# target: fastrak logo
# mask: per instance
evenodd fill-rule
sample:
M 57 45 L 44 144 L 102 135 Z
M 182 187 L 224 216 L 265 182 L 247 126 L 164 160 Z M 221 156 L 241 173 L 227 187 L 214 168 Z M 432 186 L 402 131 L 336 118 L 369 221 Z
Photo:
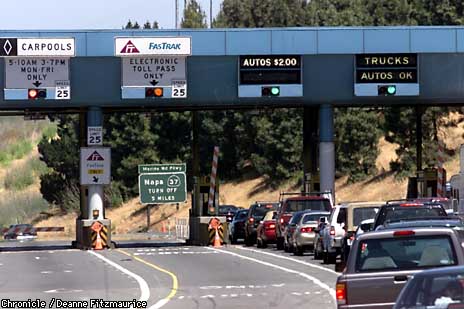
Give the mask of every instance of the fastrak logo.
M 131 40 L 129 40 L 123 48 L 120 53 L 123 54 L 129 54 L 140 53 L 136 46 L 133 44 Z

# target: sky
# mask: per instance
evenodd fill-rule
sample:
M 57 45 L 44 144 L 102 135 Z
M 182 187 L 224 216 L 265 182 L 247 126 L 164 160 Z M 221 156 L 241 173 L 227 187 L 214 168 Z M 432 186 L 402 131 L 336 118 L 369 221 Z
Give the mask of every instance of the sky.
M 0 0 L 2 3 L 0 13 L 0 30 L 28 30 L 61 29 L 82 29 L 86 30 L 97 29 L 121 29 L 129 20 L 143 24 L 148 20 L 151 24 L 156 20 L 162 29 L 175 29 L 175 0 L 56 0 L 10 0 Z M 207 20 L 209 23 L 209 12 L 210 0 L 197 0 L 207 15 Z M 213 0 L 213 19 L 218 13 L 222 0 Z M 184 0 L 179 0 L 179 24 L 182 16 Z

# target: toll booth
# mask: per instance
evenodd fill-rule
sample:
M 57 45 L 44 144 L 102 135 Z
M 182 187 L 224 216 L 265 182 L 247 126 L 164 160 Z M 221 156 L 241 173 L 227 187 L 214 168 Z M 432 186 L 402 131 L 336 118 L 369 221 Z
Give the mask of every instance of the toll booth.
M 194 180 L 194 185 L 192 202 L 193 202 L 191 215 L 189 220 L 190 232 L 189 238 L 187 241 L 188 244 L 205 246 L 211 244 L 211 232 L 210 225 L 212 217 L 217 218 L 222 223 L 221 242 L 224 243 L 229 243 L 228 234 L 228 226 L 225 216 L 218 216 L 217 214 L 219 203 L 219 190 L 220 186 L 216 177 L 216 183 L 213 201 L 213 207 L 208 208 L 208 204 L 210 188 L 210 176 L 204 176 Z
M 215 210 L 218 209 L 219 203 L 219 184 L 218 179 L 216 179 L 215 192 L 214 191 L 213 206 L 211 209 L 208 208 L 208 204 L 210 188 L 210 176 L 205 176 L 200 178 L 199 187 L 199 196 L 198 200 L 201 206 L 201 216 L 213 216 L 217 215 Z
M 320 176 L 319 172 L 315 173 L 306 173 L 304 176 L 304 185 L 303 192 L 319 192 L 320 190 Z
M 417 193 L 418 197 L 436 197 L 437 195 L 438 174 L 436 168 L 428 168 L 417 172 Z M 446 170 L 443 170 L 443 180 L 442 187 L 445 188 L 446 186 Z

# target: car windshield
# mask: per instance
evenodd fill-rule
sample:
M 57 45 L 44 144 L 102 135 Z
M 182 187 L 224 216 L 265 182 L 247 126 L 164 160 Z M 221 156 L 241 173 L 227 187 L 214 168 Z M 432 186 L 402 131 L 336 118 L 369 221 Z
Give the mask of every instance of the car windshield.
M 304 224 L 310 222 L 316 222 L 323 216 L 327 216 L 327 214 L 316 213 L 314 214 L 305 214 L 302 220 L 303 225 Z
M 464 270 L 458 273 L 449 275 L 425 276 L 416 278 L 409 283 L 402 298 L 398 304 L 400 309 L 419 308 L 417 307 L 430 308 L 463 308 L 448 306 L 451 304 L 464 304 Z
M 234 218 L 234 220 L 239 220 L 243 219 L 247 217 L 248 210 L 246 211 L 241 211 L 237 212 Z
M 276 210 L 278 206 L 278 203 L 271 203 L 267 204 L 257 204 L 253 210 L 252 211 L 252 216 L 255 218 L 261 219 L 265 216 L 268 211 Z
M 290 221 L 288 222 L 291 224 L 298 224 L 298 223 L 302 217 L 304 213 L 299 212 L 294 214 L 293 215 Z
M 226 214 L 230 212 L 236 212 L 237 210 L 238 209 L 234 206 L 219 206 L 219 214 Z
M 331 206 L 329 200 L 325 199 L 320 199 L 322 200 L 291 200 L 287 201 L 287 206 L 285 210 L 287 212 L 293 212 L 305 210 L 322 211 L 329 211 L 331 210 Z
M 442 236 L 399 237 L 376 239 L 370 239 L 362 240 L 359 244 L 356 260 L 356 272 L 375 272 L 393 270 L 409 270 L 448 266 L 457 264 L 456 255 L 452 248 L 449 236 L 444 235 Z
M 362 221 L 375 218 L 376 215 L 379 210 L 379 207 L 364 207 L 360 208 L 354 208 L 353 211 L 353 226 L 357 227 L 358 226 L 360 225 Z
M 397 221 L 402 219 L 421 218 L 425 218 L 446 216 L 446 212 L 440 207 L 433 207 L 421 206 L 417 207 L 405 206 L 398 206 L 394 207 L 386 207 L 383 213 L 379 215 L 379 219 L 376 223 L 377 226 L 382 224 L 386 222 Z

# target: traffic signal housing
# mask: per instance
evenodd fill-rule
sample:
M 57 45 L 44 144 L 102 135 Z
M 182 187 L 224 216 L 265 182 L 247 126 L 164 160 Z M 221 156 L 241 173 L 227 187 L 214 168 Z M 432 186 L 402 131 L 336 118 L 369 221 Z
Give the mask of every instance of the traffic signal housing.
M 159 97 L 163 97 L 164 92 L 162 87 L 149 87 L 145 88 L 145 97 L 148 98 Z
M 37 89 L 33 88 L 35 89 L 28 89 L 28 99 L 31 100 L 41 99 L 45 99 L 47 95 L 47 93 L 46 89 Z
M 382 85 L 378 86 L 378 95 L 381 96 L 392 96 L 396 94 L 396 86 L 394 85 Z
M 280 87 L 276 86 L 264 86 L 266 87 L 262 87 L 262 97 L 278 97 L 280 94 Z

